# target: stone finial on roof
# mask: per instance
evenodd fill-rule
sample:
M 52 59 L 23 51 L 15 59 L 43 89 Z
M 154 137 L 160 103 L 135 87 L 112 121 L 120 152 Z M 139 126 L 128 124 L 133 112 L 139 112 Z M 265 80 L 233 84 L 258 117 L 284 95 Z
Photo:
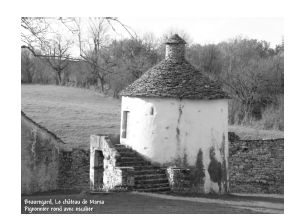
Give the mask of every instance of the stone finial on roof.
M 180 62 L 184 60 L 185 52 L 185 46 L 186 42 L 179 36 L 180 35 L 174 34 L 165 42 L 166 46 L 166 53 L 165 58 L 172 61 L 176 62 Z
M 165 41 L 165 44 L 186 44 L 186 41 L 179 36 L 178 34 L 175 34 L 173 35 L 166 40 L 168 41 Z

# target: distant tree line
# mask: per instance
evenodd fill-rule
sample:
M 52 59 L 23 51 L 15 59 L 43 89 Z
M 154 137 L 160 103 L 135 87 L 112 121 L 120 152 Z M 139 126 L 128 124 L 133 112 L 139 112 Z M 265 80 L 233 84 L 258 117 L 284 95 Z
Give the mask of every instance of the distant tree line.
M 249 124 L 258 122 L 262 124 L 265 129 L 278 129 L 282 130 L 284 126 L 283 118 L 284 118 L 283 102 L 284 90 L 284 42 L 272 49 L 266 41 L 260 41 L 252 39 L 247 39 L 237 38 L 229 41 L 220 43 L 216 45 L 212 44 L 202 46 L 197 44 L 190 46 L 187 52 L 187 59 L 213 78 L 219 80 L 223 85 L 225 90 L 229 93 L 232 98 L 230 102 L 229 118 L 230 124 Z M 268 122 L 261 122 L 263 120 Z
M 80 58 L 71 58 L 71 50 L 73 42 L 66 40 L 59 34 L 49 40 L 43 35 L 43 31 L 40 27 L 43 21 L 46 28 L 46 22 L 41 19 L 37 25 L 34 20 L 25 18 L 22 24 L 37 36 L 35 40 L 41 42 L 39 47 L 33 45 L 34 41 L 26 41 L 25 49 L 21 49 L 21 83 L 31 83 L 63 85 L 95 89 L 118 98 L 121 90 L 140 77 L 144 72 L 164 58 L 165 54 L 165 47 L 162 42 L 167 36 L 157 40 L 151 33 L 141 38 L 131 34 L 131 39 L 112 40 L 107 32 L 113 21 L 119 21 L 115 18 L 98 18 L 90 19 L 88 31 L 85 39 L 82 33 L 80 20 L 76 19 L 70 20 L 70 26 L 60 18 L 61 22 L 75 34 L 80 52 Z M 253 39 L 235 38 L 218 44 L 208 44 L 204 45 L 188 43 L 186 47 L 186 56 L 187 60 L 212 78 L 221 82 L 225 91 L 229 93 L 231 97 L 229 109 L 229 124 L 250 124 L 267 129 L 284 129 L 284 53 L 284 41 L 272 49 L 268 42 Z M 190 42 L 190 37 L 184 33 L 180 33 L 183 38 Z M 29 39 L 32 37 L 24 37 L 24 41 Z

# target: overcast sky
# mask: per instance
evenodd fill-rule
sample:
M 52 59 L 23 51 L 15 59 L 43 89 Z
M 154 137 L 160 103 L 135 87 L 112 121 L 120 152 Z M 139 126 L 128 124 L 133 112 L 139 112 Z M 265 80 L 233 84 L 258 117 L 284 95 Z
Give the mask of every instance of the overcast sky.
M 182 17 L 171 18 L 161 17 L 148 17 L 141 18 L 135 17 L 119 17 L 120 21 L 134 29 L 138 35 L 150 32 L 154 33 L 158 37 L 171 30 L 184 31 L 191 37 L 193 43 L 198 43 L 202 44 L 211 43 L 218 43 L 233 37 L 240 36 L 252 39 L 266 40 L 274 47 L 281 42 L 283 34 L 283 18 L 204 18 Z
M 171 32 L 175 33 L 184 32 L 189 38 L 189 44 L 193 43 L 204 44 L 214 43 L 214 44 L 234 38 L 239 36 L 243 38 L 263 40 L 270 42 L 270 46 L 274 49 L 276 45 L 281 43 L 284 33 L 283 18 L 205 18 L 183 17 L 168 17 L 164 16 L 158 17 L 152 17 L 148 16 L 146 17 L 118 17 L 121 22 L 136 32 L 138 36 L 142 38 L 142 35 L 153 33 L 157 39 L 162 37 L 166 33 Z M 51 25 L 54 31 L 52 32 L 57 32 L 68 39 L 74 38 L 76 43 L 72 46 L 71 51 L 73 56 L 79 56 L 79 50 L 77 38 L 72 36 L 65 26 L 55 19 L 51 19 Z M 130 38 L 130 36 L 121 25 L 117 23 L 113 23 L 116 32 L 108 26 L 108 33 L 111 39 Z M 82 34 L 83 38 L 87 37 L 88 32 L 84 31 Z M 84 19 L 84 26 L 88 25 L 86 19 Z M 87 29 L 85 26 L 84 30 Z

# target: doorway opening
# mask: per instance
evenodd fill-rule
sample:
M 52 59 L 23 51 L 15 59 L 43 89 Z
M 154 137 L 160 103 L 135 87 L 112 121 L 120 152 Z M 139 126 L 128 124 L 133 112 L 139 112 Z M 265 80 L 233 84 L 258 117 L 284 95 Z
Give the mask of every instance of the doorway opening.
M 95 188 L 97 188 L 101 189 L 103 187 L 103 183 L 104 165 L 104 157 L 103 152 L 99 150 L 95 150 L 94 167 L 95 172 L 94 173 L 94 182 Z

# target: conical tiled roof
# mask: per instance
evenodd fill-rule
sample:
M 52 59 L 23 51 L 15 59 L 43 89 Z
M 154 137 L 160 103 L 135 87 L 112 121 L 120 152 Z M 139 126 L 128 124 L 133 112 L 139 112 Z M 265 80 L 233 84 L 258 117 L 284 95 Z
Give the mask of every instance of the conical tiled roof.
M 167 58 L 158 64 L 146 72 L 138 79 L 122 91 L 121 91 L 120 95 L 124 96 L 137 97 L 160 97 L 184 99 L 217 99 L 230 98 L 221 88 L 221 84 L 217 82 L 212 80 L 208 77 L 199 71 L 193 66 L 183 58 L 177 62 L 175 59 Z M 179 37 L 174 35 L 166 43 L 170 42 L 168 46 L 173 42 L 184 45 L 184 40 Z

